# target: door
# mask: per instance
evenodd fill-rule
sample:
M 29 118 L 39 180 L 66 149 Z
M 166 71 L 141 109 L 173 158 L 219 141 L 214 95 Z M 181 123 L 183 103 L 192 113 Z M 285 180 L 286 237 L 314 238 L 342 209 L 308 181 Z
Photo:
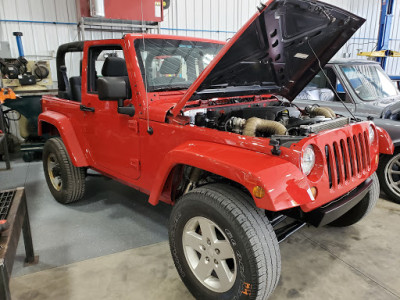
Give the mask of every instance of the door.
M 296 98 L 293 102 L 295 104 L 302 108 L 308 105 L 312 105 L 316 104 L 323 107 L 331 107 L 337 114 L 341 114 L 346 116 L 350 116 L 348 109 L 354 114 L 356 108 L 355 104 L 345 91 L 341 82 L 333 68 L 329 67 L 325 67 L 323 73 L 321 70 Z
M 82 85 L 82 103 L 83 107 L 85 135 L 87 140 L 89 154 L 94 162 L 94 168 L 107 174 L 129 182 L 140 177 L 139 145 L 138 124 L 137 116 L 132 117 L 117 113 L 117 101 L 100 101 L 98 96 L 96 80 L 101 76 L 124 77 L 129 86 L 129 82 L 125 58 L 121 42 L 117 41 L 115 45 L 96 45 L 96 42 L 87 42 L 85 49 L 85 57 L 86 67 L 83 73 L 84 78 L 87 78 L 87 83 Z M 124 102 L 132 102 L 131 98 Z

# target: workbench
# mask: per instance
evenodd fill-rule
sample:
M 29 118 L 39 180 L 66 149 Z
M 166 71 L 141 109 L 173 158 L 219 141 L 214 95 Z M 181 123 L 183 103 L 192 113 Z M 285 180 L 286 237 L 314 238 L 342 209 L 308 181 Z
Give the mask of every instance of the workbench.
M 0 191 L 0 220 L 6 220 L 9 225 L 8 229 L 2 232 L 0 239 L 0 299 L 11 300 L 11 296 L 9 288 L 9 284 L 17 247 L 21 231 L 22 229 L 26 255 L 25 265 L 37 264 L 39 257 L 35 257 L 32 240 L 30 225 L 24 188 L 19 188 L 10 190 Z

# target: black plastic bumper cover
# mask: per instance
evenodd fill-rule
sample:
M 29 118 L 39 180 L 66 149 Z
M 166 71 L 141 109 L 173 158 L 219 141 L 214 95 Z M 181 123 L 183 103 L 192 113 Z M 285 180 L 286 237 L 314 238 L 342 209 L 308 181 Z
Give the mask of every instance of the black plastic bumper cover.
M 308 213 L 304 213 L 304 221 L 316 227 L 324 226 L 334 221 L 342 216 L 359 203 L 366 195 L 369 191 L 369 189 L 372 184 L 372 179 L 368 178 L 366 181 L 353 190 L 347 194 L 338 199 L 331 202 Z

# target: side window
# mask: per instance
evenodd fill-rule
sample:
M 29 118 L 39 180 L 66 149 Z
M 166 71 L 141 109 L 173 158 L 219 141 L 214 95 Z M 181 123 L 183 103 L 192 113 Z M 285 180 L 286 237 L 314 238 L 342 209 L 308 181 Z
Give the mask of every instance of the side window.
M 338 100 L 335 92 L 337 92 L 340 84 L 335 73 L 333 69 L 329 67 L 324 69 L 324 74 L 321 70 L 304 89 L 297 97 L 297 99 L 307 100 L 322 101 L 340 101 Z
M 332 68 L 325 68 L 324 71 L 324 75 L 321 70 L 308 85 L 307 87 L 319 88 L 320 89 L 325 88 L 332 89 L 332 86 L 336 88 L 335 85 L 337 85 L 337 77 Z
M 129 87 L 129 82 L 128 75 L 125 58 L 121 46 L 96 46 L 89 49 L 88 76 L 88 92 L 93 94 L 97 94 L 97 79 L 104 76 L 111 77 L 123 77 L 126 81 Z

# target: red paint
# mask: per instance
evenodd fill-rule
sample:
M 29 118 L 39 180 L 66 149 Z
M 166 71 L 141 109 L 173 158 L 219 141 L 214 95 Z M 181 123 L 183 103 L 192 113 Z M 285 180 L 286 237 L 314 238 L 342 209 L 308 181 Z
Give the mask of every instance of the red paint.
M 149 22 L 159 22 L 163 21 L 163 8 L 158 6 L 160 3 L 162 7 L 162 0 L 104 0 L 105 16 L 106 19 L 115 19 L 126 20 L 143 21 L 142 20 Z M 78 13 L 80 13 L 80 17 L 90 17 L 90 7 L 89 0 L 76 0 L 77 5 L 78 9 Z M 155 11 L 157 5 L 157 9 L 161 9 L 161 16 L 156 16 Z M 143 16 L 141 15 L 143 10 Z
M 394 150 L 394 146 L 392 141 L 388 133 L 383 129 L 379 127 L 376 127 L 376 131 L 379 138 L 379 152 L 385 154 L 393 154 Z

